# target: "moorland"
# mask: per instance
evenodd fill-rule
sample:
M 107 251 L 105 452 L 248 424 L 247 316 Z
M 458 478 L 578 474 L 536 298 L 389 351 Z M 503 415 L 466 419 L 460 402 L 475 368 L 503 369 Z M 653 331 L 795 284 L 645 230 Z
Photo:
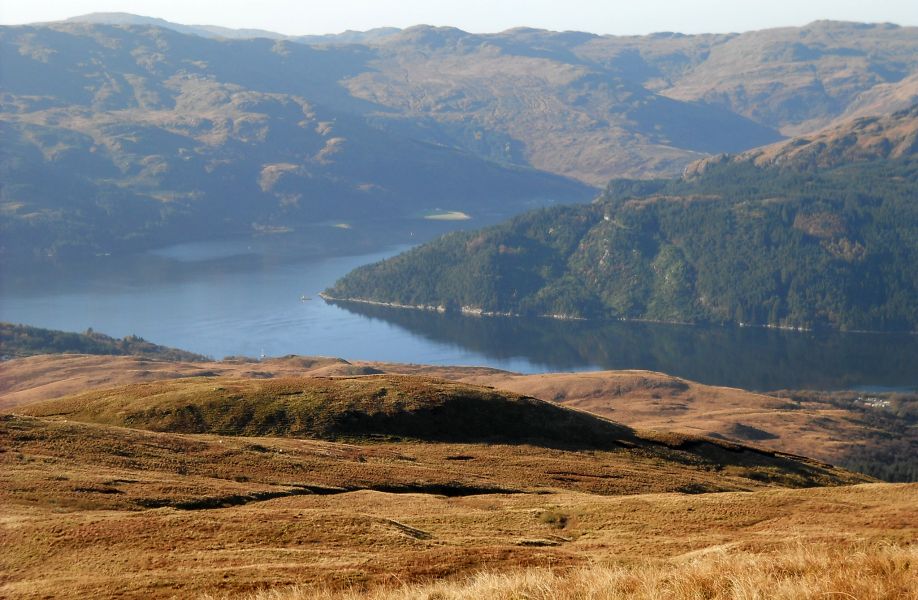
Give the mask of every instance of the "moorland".
M 800 400 L 707 386 L 650 372 L 520 375 L 488 369 L 350 362 L 339 359 L 299 357 L 182 362 L 159 357 L 47 353 L 4 361 L 0 434 L 5 548 L 3 591 L 16 597 L 119 595 L 123 597 L 297 598 L 374 596 L 380 598 L 571 597 L 730 597 L 769 591 L 789 599 L 839 591 L 862 597 L 908 597 L 914 586 L 915 484 L 891 484 L 798 454 L 817 451 L 837 461 L 855 442 L 868 446 L 890 434 L 857 418 L 857 411 L 813 398 Z

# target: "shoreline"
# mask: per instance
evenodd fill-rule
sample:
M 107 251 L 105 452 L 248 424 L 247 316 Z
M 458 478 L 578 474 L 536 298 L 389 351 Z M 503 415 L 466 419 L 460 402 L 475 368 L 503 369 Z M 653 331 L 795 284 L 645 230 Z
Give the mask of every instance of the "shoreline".
M 831 328 L 823 329 L 771 324 L 757 324 L 737 322 L 716 323 L 673 321 L 634 318 L 598 319 L 561 314 L 539 314 L 531 317 L 567 321 L 619 322 L 638 323 L 646 323 L 685 326 L 710 326 L 767 329 L 800 333 L 824 333 L 888 335 L 918 335 L 918 331 L 847 330 L 843 330 Z M 317 295 L 327 302 L 355 303 L 390 308 L 431 312 L 446 314 L 450 310 L 444 305 L 416 305 L 379 301 L 360 298 L 342 298 L 331 296 L 323 291 Z M 495 311 L 489 311 L 469 306 L 460 306 L 458 313 L 466 316 L 523 318 L 526 316 L 519 313 Z

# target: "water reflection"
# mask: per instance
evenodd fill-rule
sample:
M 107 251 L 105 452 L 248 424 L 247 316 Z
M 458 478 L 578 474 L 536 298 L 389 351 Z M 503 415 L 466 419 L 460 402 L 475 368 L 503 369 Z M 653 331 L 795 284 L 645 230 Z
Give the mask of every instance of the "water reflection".
M 762 390 L 784 388 L 918 388 L 918 336 L 795 333 L 755 329 L 673 326 L 637 323 L 607 323 L 465 317 L 351 304 L 328 305 L 314 296 L 353 268 L 397 254 L 406 247 L 393 247 L 361 255 L 317 255 L 320 240 L 309 238 L 251 238 L 233 241 L 186 244 L 143 255 L 105 258 L 75 267 L 49 272 L 30 271 L 16 276 L 0 273 L 0 320 L 80 332 L 89 327 L 116 336 L 136 334 L 156 342 L 220 358 L 227 355 L 323 354 L 355 359 L 436 364 L 483 365 L 526 372 L 567 370 L 639 368 L 661 371 L 704 382 Z
M 752 328 L 683 326 L 643 323 L 602 322 L 577 322 L 542 319 L 466 317 L 353 303 L 335 303 L 352 313 L 396 325 L 433 342 L 458 344 L 468 350 L 499 361 L 521 358 L 557 370 L 577 370 L 590 368 L 655 370 L 706 383 L 758 390 L 790 388 L 839 389 L 864 388 L 918 388 L 918 336 L 904 335 L 791 332 Z

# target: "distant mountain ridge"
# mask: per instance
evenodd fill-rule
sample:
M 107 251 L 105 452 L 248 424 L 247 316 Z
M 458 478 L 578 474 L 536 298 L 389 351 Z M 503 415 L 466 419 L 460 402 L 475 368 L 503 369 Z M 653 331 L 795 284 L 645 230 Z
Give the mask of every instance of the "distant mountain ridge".
M 353 100 L 334 83 L 340 75 L 363 62 L 361 50 L 343 50 L 332 56 L 303 44 L 265 40 L 216 40 L 180 34 L 167 29 L 69 24 L 44 28 L 0 28 L 0 49 L 4 64 L 0 103 L 2 204 L 0 255 L 6 263 L 136 251 L 170 243 L 265 232 L 308 234 L 320 247 L 359 246 L 361 239 L 375 236 L 377 245 L 409 241 L 409 233 L 433 227 L 423 216 L 438 209 L 462 211 L 484 221 L 544 203 L 588 200 L 596 192 L 586 185 L 530 168 L 498 164 L 458 149 L 419 140 L 370 126 L 363 117 L 346 109 Z
M 187 26 L 134 15 L 102 13 L 76 17 L 76 22 L 154 25 L 196 35 L 224 37 L 269 36 L 281 42 L 325 46 L 327 52 L 351 52 L 360 47 L 369 62 L 357 73 L 341 72 L 337 81 L 351 97 L 367 101 L 359 111 L 378 125 L 429 141 L 460 147 L 487 157 L 575 177 L 594 185 L 603 185 L 612 177 L 675 175 L 702 153 L 736 152 L 828 126 L 836 119 L 887 113 L 912 106 L 918 92 L 913 83 L 918 73 L 918 39 L 913 28 L 892 25 L 818 21 L 801 28 L 779 28 L 739 34 L 612 36 L 518 28 L 492 34 L 471 34 L 455 28 L 419 26 L 317 36 L 285 36 L 257 30 L 233 30 L 203 26 Z
M 68 18 L 63 22 L 111 25 L 151 26 L 174 30 L 180 33 L 212 38 L 243 39 L 264 38 L 278 40 L 288 40 L 311 44 L 354 44 L 380 40 L 385 37 L 398 33 L 402 29 L 391 27 L 384 27 L 361 31 L 349 30 L 336 34 L 310 35 L 288 35 L 268 30 L 247 28 L 232 28 L 213 25 L 186 25 L 154 17 L 147 17 L 123 12 L 97 12 Z
M 185 25 L 154 17 L 149 17 L 120 12 L 98 12 L 67 18 L 64 22 L 110 25 L 152 26 L 170 29 L 181 33 L 201 36 L 234 39 L 260 38 L 283 39 L 289 37 L 282 34 L 270 31 L 258 29 L 236 29 L 211 25 Z
M 60 23 L 1 28 L 0 126 L 4 136 L 0 168 L 4 184 L 0 196 L 1 259 L 7 263 L 136 251 L 163 244 L 261 232 L 314 236 L 320 247 L 372 238 L 377 243 L 409 242 L 434 230 L 425 216 L 457 211 L 473 217 L 466 225 L 483 225 L 536 206 L 587 200 L 611 178 L 676 176 L 699 159 L 726 152 L 739 153 L 867 111 L 882 113 L 910 99 L 918 72 L 918 39 L 915 28 L 830 22 L 744 34 L 611 36 L 517 28 L 496 34 L 471 34 L 457 29 L 422 26 L 329 36 L 272 38 L 269 32 L 184 26 L 126 14 L 100 14 Z

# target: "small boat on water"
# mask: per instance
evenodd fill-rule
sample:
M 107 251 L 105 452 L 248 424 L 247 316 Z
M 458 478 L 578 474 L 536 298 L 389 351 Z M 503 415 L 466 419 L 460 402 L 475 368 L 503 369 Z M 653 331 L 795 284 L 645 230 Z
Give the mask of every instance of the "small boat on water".
M 311 297 L 305 295 L 301 295 L 301 299 L 300 297 L 301 302 L 305 302 L 311 300 Z

